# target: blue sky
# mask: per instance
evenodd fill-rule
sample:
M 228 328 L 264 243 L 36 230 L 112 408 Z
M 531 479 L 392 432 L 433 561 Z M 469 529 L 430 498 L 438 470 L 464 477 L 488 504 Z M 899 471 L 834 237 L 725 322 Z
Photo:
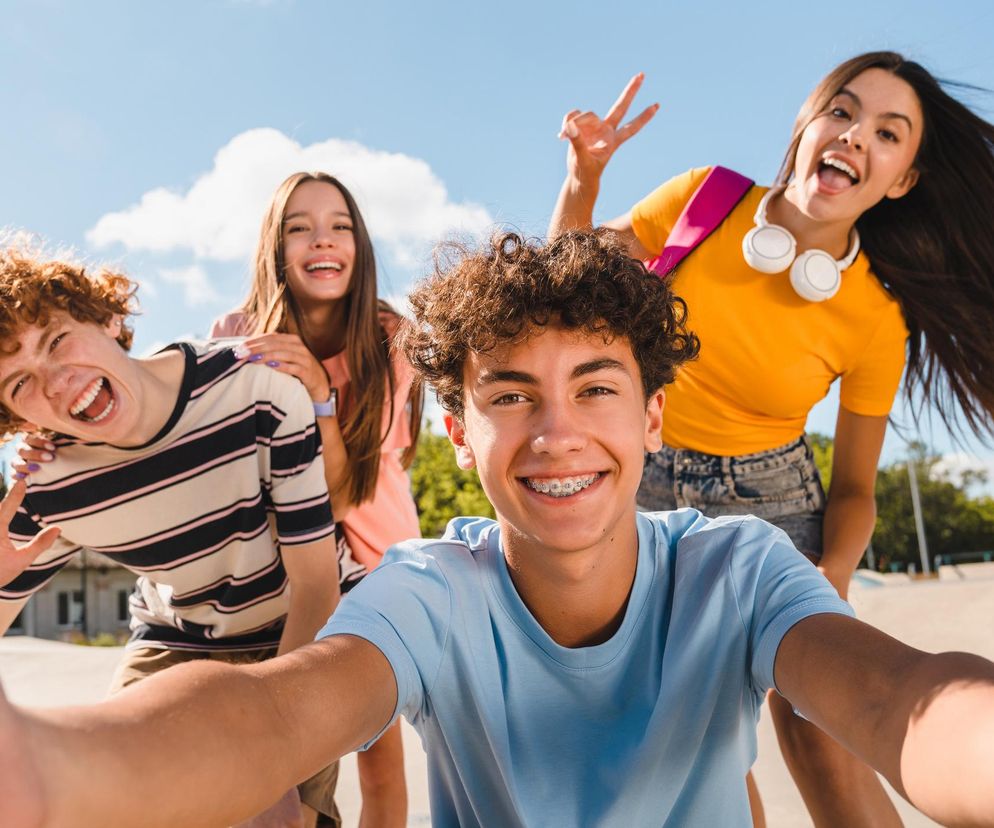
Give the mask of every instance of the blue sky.
M 994 89 L 994 3 L 897 1 L 838 5 L 785 2 L 670 2 L 338 3 L 297 0 L 175 0 L 171 3 L 26 1 L 0 0 L 0 187 L 0 225 L 29 229 L 55 245 L 71 245 L 90 261 L 118 263 L 142 283 L 143 313 L 137 324 L 137 349 L 205 331 L 213 317 L 239 302 L 247 285 L 248 260 L 266 197 L 281 178 L 300 167 L 329 169 L 354 188 L 372 229 L 381 263 L 383 293 L 400 297 L 422 269 L 438 236 L 481 231 L 496 221 L 543 234 L 564 169 L 565 148 L 556 137 L 562 114 L 573 107 L 605 110 L 632 73 L 646 72 L 641 103 L 661 102 L 657 118 L 615 157 L 603 183 L 599 219 L 622 213 L 658 183 L 690 167 L 719 162 L 767 183 L 775 172 L 799 104 L 820 76 L 840 60 L 869 49 L 894 48 L 922 62 L 940 76 Z M 808 427 L 831 434 L 837 402 L 834 393 L 812 413 Z M 955 451 L 940 425 L 922 436 L 942 453 Z M 994 95 L 975 94 L 969 99 L 986 118 L 994 118 Z M 889 436 L 884 459 L 903 456 L 903 440 Z M 972 445 L 971 451 L 994 470 L 994 452 Z

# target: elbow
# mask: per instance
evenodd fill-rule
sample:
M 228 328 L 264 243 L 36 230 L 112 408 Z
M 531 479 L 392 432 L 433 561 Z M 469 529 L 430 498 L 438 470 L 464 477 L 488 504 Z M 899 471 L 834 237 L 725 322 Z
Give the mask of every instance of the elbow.
M 957 825 L 994 825 L 994 665 L 979 656 L 963 653 L 943 653 L 923 658 L 911 682 L 912 697 L 905 707 L 904 736 L 900 759 L 900 784 L 912 804 L 942 824 Z

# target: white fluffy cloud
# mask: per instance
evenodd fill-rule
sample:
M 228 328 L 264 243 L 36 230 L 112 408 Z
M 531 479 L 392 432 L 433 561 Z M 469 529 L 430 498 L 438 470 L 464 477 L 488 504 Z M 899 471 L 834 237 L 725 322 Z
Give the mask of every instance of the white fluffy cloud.
M 994 488 L 994 458 L 990 457 L 983 458 L 963 452 L 944 454 L 934 468 L 935 473 L 943 476 L 957 484 L 961 484 L 966 473 L 973 472 L 982 472 L 986 474 L 986 485 L 981 485 L 979 489 L 988 493 Z
M 186 192 L 159 187 L 144 193 L 137 204 L 101 217 L 87 235 L 88 242 L 100 248 L 117 243 L 129 249 L 161 252 L 190 251 L 199 260 L 242 261 L 253 251 L 263 212 L 278 182 L 297 170 L 324 170 L 336 175 L 354 192 L 375 242 L 401 264 L 410 265 L 419 260 L 434 241 L 451 233 L 477 234 L 487 229 L 493 220 L 487 210 L 478 204 L 452 202 L 444 184 L 424 161 L 399 153 L 372 150 L 354 141 L 334 139 L 303 146 L 274 128 L 259 128 L 240 133 L 217 152 L 212 168 L 196 180 Z
M 217 292 L 211 284 L 205 270 L 196 264 L 188 267 L 174 268 L 164 268 L 159 270 L 159 275 L 163 281 L 179 286 L 182 290 L 186 305 L 193 307 L 214 303 L 220 298 Z

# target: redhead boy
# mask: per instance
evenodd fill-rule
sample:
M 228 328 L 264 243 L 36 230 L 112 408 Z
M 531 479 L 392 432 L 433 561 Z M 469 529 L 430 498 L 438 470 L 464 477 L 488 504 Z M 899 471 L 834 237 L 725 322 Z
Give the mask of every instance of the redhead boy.
M 698 345 L 683 326 L 684 309 L 663 284 L 596 234 L 567 234 L 546 246 L 530 246 L 511 234 L 497 239 L 486 252 L 460 256 L 413 293 L 415 320 L 403 336 L 406 353 L 439 393 L 460 465 L 477 468 L 498 520 L 457 519 L 443 539 L 401 543 L 347 598 L 313 644 L 259 665 L 192 664 L 167 672 L 95 708 L 30 712 L 0 706 L 0 817 L 10 825 L 129 825 L 140 809 L 143 825 L 224 825 L 269 805 L 288 786 L 331 759 L 368 742 L 402 713 L 420 730 L 428 753 L 433 824 L 442 826 L 639 825 L 705 826 L 750 824 L 744 776 L 754 757 L 756 715 L 765 691 L 774 685 L 801 712 L 887 775 L 916 805 L 942 821 L 994 825 L 994 664 L 971 655 L 918 652 L 853 619 L 849 607 L 779 531 L 751 517 L 709 521 L 691 510 L 639 516 L 634 505 L 644 451 L 657 448 L 664 386 Z M 153 780 L 135 767 L 148 738 L 155 738 L 160 757 Z
M 13 486 L 0 514 L 0 632 L 5 631 L 22 607 L 82 546 L 99 551 L 140 576 L 130 602 L 132 636 L 113 682 L 112 693 L 179 662 L 208 659 L 236 663 L 260 661 L 310 641 L 338 602 L 338 583 L 334 531 L 320 455 L 320 441 L 308 396 L 296 380 L 245 362 L 228 349 L 207 349 L 183 342 L 142 360 L 128 355 L 132 334 L 127 322 L 135 285 L 123 275 L 107 271 L 91 274 L 71 261 L 45 261 L 14 248 L 0 251 L 0 434 L 8 435 L 27 425 L 51 433 L 56 457 Z M 301 789 L 310 805 L 337 818 L 333 800 L 335 768 Z

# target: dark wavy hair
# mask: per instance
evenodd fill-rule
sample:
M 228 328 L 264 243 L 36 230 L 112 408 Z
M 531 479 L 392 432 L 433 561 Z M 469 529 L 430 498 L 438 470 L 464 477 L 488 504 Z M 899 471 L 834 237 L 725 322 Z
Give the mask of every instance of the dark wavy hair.
M 974 89 L 965 85 L 938 80 L 921 65 L 894 52 L 882 51 L 859 55 L 837 66 L 819 83 L 800 110 L 776 183 L 785 185 L 793 175 L 796 153 L 803 128 L 825 113 L 832 98 L 855 77 L 870 68 L 884 69 L 909 84 L 917 96 L 923 112 L 923 138 L 914 164 L 919 174 L 917 184 L 903 198 L 882 200 L 857 220 L 861 241 L 876 276 L 900 303 L 909 331 L 905 392 L 913 402 L 920 396 L 932 405 L 953 434 L 963 436 L 964 427 L 986 443 L 994 433 L 994 350 L 989 342 L 994 331 L 994 128 L 942 88 Z M 912 408 L 917 426 L 922 410 Z
M 437 254 L 434 272 L 415 289 L 409 298 L 415 317 L 403 325 L 398 342 L 417 371 L 436 389 L 442 407 L 460 417 L 463 412 L 463 368 L 468 352 L 487 353 L 505 344 L 523 341 L 534 328 L 553 324 L 603 335 L 608 340 L 621 337 L 630 343 L 639 368 L 646 397 L 673 380 L 678 366 L 699 353 L 699 339 L 685 328 L 686 304 L 672 293 L 665 282 L 649 272 L 615 243 L 609 230 L 567 232 L 547 244 L 526 240 L 514 233 L 497 234 L 478 252 L 459 245 L 449 245 Z
M 65 259 L 45 259 L 44 254 L 23 245 L 13 244 L 0 251 L 0 354 L 14 354 L 21 348 L 19 334 L 28 325 L 47 325 L 53 314 L 63 313 L 80 322 L 104 326 L 116 315 L 121 317 L 122 325 L 116 340 L 126 350 L 130 350 L 134 331 L 124 322 L 135 310 L 135 293 L 138 286 L 123 274 L 104 268 L 91 273 L 81 264 Z M 24 422 L 0 403 L 0 439 L 15 433 Z

